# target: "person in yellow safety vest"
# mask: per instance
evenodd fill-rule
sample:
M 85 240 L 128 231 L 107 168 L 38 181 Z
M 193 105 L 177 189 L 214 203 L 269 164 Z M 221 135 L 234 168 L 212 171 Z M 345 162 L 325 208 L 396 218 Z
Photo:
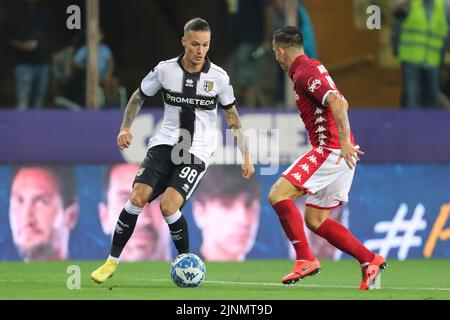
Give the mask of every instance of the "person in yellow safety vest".
M 437 106 L 439 87 L 439 75 L 443 57 L 445 51 L 448 38 L 450 15 L 450 6 L 447 0 L 391 0 L 391 5 L 398 20 L 398 29 L 396 35 L 396 50 L 394 50 L 402 64 L 403 82 L 403 93 L 402 104 L 404 108 L 412 109 L 421 107 L 426 108 L 432 108 Z

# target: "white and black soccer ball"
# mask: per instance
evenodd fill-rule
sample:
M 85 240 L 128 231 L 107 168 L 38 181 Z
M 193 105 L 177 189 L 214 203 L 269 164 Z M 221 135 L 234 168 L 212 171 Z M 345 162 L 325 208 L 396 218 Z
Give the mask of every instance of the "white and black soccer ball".
M 200 285 L 204 278 L 206 272 L 206 268 L 203 262 L 197 255 L 190 253 L 178 255 L 172 262 L 170 268 L 170 273 L 171 277 L 175 284 L 179 287 L 196 287 Z

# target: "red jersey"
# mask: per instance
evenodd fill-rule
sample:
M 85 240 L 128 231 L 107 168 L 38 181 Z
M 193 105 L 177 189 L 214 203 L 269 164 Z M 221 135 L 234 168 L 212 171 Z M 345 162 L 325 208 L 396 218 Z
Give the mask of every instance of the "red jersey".
M 312 147 L 321 147 L 335 149 L 340 149 L 340 144 L 338 131 L 331 111 L 326 104 L 326 99 L 330 93 L 335 93 L 345 99 L 336 86 L 325 67 L 317 60 L 311 59 L 305 54 L 296 58 L 289 70 L 289 75 L 294 83 L 294 88 L 296 95 L 296 104 L 309 136 Z M 351 143 L 354 144 L 354 138 L 352 133 L 350 132 Z

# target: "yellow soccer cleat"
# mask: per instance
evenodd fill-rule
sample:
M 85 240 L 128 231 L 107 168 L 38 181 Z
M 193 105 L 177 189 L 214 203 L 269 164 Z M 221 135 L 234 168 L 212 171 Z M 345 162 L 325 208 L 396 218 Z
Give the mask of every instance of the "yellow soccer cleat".
M 91 279 L 100 284 L 107 280 L 108 278 L 112 277 L 119 263 L 114 261 L 110 258 L 108 258 L 105 263 L 96 270 L 95 271 L 91 273 Z

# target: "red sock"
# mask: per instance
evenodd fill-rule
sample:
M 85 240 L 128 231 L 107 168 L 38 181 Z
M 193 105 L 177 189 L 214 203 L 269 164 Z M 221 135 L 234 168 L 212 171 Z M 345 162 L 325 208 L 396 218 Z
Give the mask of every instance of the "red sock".
M 313 232 L 325 239 L 331 244 L 342 251 L 352 256 L 358 260 L 361 264 L 363 263 L 372 261 L 374 257 L 374 253 L 369 250 L 357 239 L 353 235 L 346 227 L 339 223 L 331 219 L 326 219 L 320 226 L 320 227 Z
M 282 226 L 288 238 L 293 245 L 296 252 L 296 260 L 305 260 L 312 261 L 315 259 L 312 253 L 308 243 L 304 229 L 303 219 L 298 208 L 292 200 L 283 200 L 272 206 L 277 213 Z

